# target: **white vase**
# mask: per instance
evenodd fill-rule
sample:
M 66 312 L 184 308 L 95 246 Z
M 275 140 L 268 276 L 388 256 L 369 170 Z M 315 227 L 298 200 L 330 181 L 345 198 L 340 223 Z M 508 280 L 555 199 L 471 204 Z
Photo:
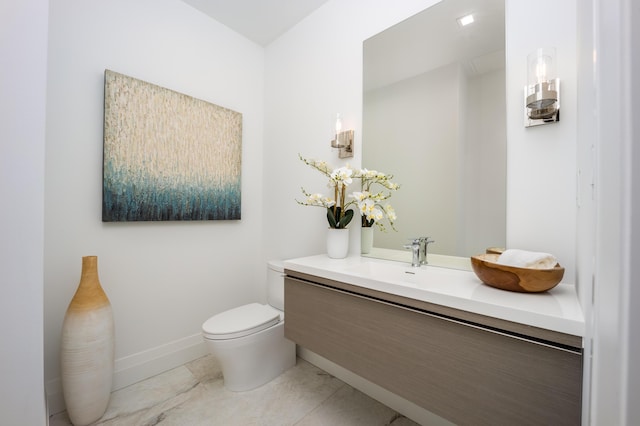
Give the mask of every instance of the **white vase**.
M 374 227 L 361 227 L 361 254 L 369 254 L 373 245 L 374 231 Z
M 87 256 L 82 258 L 82 273 L 80 282 L 66 312 L 62 329 L 61 358 L 61 378 L 65 403 L 70 420 L 75 425 L 87 425 L 101 418 L 105 412 L 110 398 L 114 368 L 114 323 L 111 305 L 99 282 L 96 256 Z
M 337 259 L 341 259 L 347 257 L 349 246 L 349 228 L 342 228 L 338 229 L 334 228 L 329 228 L 327 234 L 327 255 L 331 258 Z

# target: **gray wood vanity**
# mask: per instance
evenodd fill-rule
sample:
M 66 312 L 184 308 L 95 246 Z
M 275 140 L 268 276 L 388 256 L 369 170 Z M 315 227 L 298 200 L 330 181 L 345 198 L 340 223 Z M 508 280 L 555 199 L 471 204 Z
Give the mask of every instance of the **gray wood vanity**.
M 580 336 L 524 324 L 374 289 L 287 268 L 285 262 L 285 336 L 297 344 L 414 403 L 456 424 L 481 425 L 579 425 L 581 421 L 582 366 L 582 340 Z

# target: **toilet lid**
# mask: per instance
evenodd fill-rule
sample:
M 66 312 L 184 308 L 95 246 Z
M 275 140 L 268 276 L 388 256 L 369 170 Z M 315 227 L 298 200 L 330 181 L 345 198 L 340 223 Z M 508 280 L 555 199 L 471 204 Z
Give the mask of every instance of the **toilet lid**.
M 212 317 L 205 322 L 202 327 L 203 331 L 207 338 L 212 339 L 230 339 L 245 336 L 263 330 L 276 324 L 280 321 L 280 312 L 269 305 L 264 305 L 256 303 L 251 303 L 223 312 Z

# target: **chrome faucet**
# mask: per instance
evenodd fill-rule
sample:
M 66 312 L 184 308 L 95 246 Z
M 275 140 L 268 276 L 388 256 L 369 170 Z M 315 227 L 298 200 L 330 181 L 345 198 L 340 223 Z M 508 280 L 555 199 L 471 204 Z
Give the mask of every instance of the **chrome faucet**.
M 427 265 L 428 263 L 427 259 L 428 245 L 436 241 L 430 239 L 430 237 L 419 237 L 415 238 L 410 238 L 411 243 L 402 246 L 406 249 L 412 249 L 412 258 L 411 267 L 419 267 L 422 265 Z
M 434 243 L 435 241 L 430 239 L 430 237 L 422 237 L 418 238 L 420 244 L 419 261 L 420 265 L 424 265 L 428 264 L 427 258 L 428 246 L 430 243 Z
M 420 265 L 421 242 L 419 238 L 413 238 L 410 244 L 405 244 L 403 247 L 406 249 L 412 249 L 412 258 L 411 267 L 419 267 Z

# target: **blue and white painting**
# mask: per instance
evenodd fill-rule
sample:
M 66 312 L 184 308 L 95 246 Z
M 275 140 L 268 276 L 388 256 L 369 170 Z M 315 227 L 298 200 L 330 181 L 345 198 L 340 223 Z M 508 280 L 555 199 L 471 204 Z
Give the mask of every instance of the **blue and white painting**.
M 242 117 L 240 113 L 173 91 L 111 71 L 105 70 L 103 197 L 102 222 L 149 221 L 238 220 L 241 216 L 241 163 Z

